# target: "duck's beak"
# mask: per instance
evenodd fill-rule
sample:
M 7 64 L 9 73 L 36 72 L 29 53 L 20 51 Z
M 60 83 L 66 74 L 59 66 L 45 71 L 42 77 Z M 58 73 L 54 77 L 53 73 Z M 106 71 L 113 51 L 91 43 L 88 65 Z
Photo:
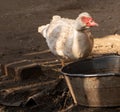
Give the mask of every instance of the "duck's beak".
M 90 22 L 89 26 L 91 27 L 95 26 L 99 26 L 100 25 L 93 20 L 94 21 Z

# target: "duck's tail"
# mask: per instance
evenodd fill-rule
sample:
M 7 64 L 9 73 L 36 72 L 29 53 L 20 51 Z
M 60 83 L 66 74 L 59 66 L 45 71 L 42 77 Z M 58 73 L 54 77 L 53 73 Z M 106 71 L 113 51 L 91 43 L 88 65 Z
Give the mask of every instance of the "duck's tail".
M 46 39 L 47 35 L 47 31 L 49 27 L 50 24 L 45 24 L 47 25 L 43 25 L 39 27 L 38 28 L 38 32 L 42 34 Z M 56 15 L 54 16 L 53 16 L 51 21 L 53 22 L 58 21 L 61 17 L 57 15 Z
M 46 39 L 47 35 L 47 30 L 49 26 L 49 24 L 45 25 L 43 25 L 39 27 L 38 28 L 38 32 L 42 34 L 44 38 L 45 37 Z
M 61 17 L 57 15 L 56 15 L 52 17 L 52 21 L 59 21 L 57 20 L 61 19 Z

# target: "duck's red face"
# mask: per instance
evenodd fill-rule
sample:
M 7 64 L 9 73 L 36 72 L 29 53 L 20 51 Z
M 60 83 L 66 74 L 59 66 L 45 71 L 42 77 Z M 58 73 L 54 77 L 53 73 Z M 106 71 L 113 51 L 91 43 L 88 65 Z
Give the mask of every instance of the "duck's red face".
M 82 20 L 86 25 L 88 27 L 98 26 L 98 24 L 92 19 L 94 18 L 88 17 L 83 16 L 81 19 L 82 19 Z

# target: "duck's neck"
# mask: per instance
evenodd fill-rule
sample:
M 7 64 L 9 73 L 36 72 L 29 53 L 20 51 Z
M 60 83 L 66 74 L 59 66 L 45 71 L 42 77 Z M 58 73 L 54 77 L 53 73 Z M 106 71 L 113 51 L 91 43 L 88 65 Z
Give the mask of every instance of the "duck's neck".
M 75 29 L 78 31 L 83 31 L 87 29 L 85 26 L 86 25 L 81 24 L 83 23 L 79 21 L 78 23 L 77 19 L 74 25 Z

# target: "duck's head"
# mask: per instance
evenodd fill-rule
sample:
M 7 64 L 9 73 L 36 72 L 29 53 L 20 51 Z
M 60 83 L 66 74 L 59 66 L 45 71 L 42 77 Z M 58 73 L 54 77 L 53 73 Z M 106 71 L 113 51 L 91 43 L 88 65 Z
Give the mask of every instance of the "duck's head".
M 98 25 L 90 15 L 89 13 L 85 12 L 84 12 L 80 14 L 79 15 L 76 20 L 77 20 L 78 25 L 79 25 L 83 28 L 88 28 L 96 26 L 98 26 Z

